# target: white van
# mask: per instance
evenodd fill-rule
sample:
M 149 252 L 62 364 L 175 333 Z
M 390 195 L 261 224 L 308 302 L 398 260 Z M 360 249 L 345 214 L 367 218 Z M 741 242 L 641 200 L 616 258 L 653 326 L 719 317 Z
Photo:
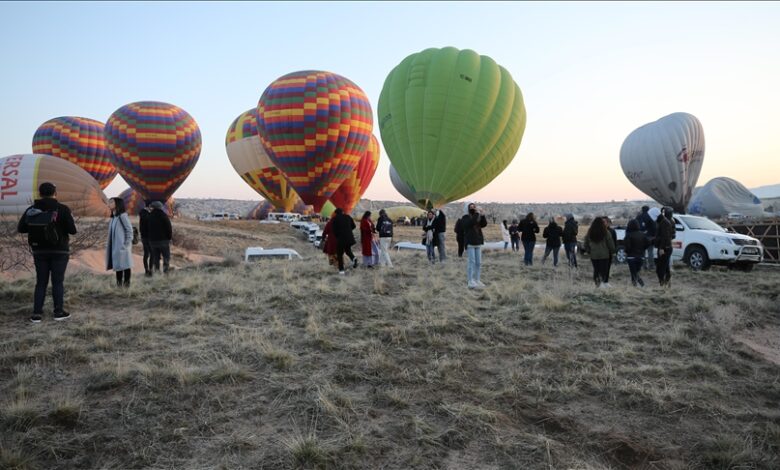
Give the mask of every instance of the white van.
M 291 222 L 300 220 L 301 214 L 297 213 L 283 212 L 285 213 L 270 212 L 267 217 L 268 220 L 276 220 L 286 222 Z
M 248 247 L 245 252 L 245 257 L 244 261 L 248 263 L 266 260 L 282 259 L 284 260 L 303 259 L 294 249 L 282 248 L 264 249 L 261 247 Z

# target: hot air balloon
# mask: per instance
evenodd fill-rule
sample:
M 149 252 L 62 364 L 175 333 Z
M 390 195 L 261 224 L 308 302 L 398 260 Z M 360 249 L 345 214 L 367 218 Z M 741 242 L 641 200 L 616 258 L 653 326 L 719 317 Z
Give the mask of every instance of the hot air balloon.
M 118 196 L 123 199 L 125 205 L 125 209 L 128 214 L 133 216 L 138 215 L 141 210 L 146 207 L 146 203 L 140 193 L 129 187 Z M 163 210 L 167 215 L 172 216 L 175 214 L 174 209 L 175 205 L 175 201 L 173 197 L 171 197 L 163 203 Z
M 418 217 L 425 217 L 426 212 L 415 206 L 394 206 L 392 207 L 384 208 L 387 215 L 393 222 L 397 222 L 400 219 Z M 379 215 L 378 212 L 372 212 L 371 218 L 376 221 Z
M 57 200 L 69 207 L 74 215 L 102 217 L 109 215 L 108 202 L 96 180 L 87 172 L 75 164 L 63 159 L 48 155 L 30 154 L 10 155 L 0 159 L 0 214 L 21 214 L 39 197 L 38 188 L 43 182 L 51 182 L 57 187 Z
M 145 200 L 167 201 L 190 173 L 199 158 L 201 147 L 201 135 L 198 125 L 187 112 L 176 106 L 166 103 L 147 101 L 128 104 L 118 109 L 109 117 L 104 130 L 107 152 L 119 172 L 131 187 L 140 193 Z
M 315 211 L 320 211 L 325 203 L 344 181 L 355 169 L 368 147 L 373 126 L 372 112 L 368 98 L 360 88 L 348 79 L 334 73 L 318 71 L 300 71 L 283 76 L 268 86 L 259 100 L 257 110 L 258 131 L 261 141 L 271 160 L 284 174 L 303 201 L 314 206 Z
M 319 213 L 321 217 L 328 220 L 336 209 L 335 205 L 329 201 L 327 201 L 323 206 L 320 212 Z
M 390 165 L 389 171 L 391 182 L 396 190 L 404 197 L 408 200 L 422 209 L 426 208 L 425 207 L 425 201 L 419 202 L 421 201 L 416 200 L 416 196 L 415 193 L 398 175 L 393 165 Z
M 288 183 L 284 175 L 271 161 L 261 143 L 257 131 L 256 110 L 254 108 L 239 115 L 229 127 L 225 142 L 227 155 L 236 172 L 241 176 L 244 181 L 258 193 L 284 212 L 290 212 L 299 196 Z
M 117 169 L 106 154 L 104 135 L 104 124 L 88 118 L 66 116 L 52 119 L 45 122 L 35 132 L 32 144 L 33 153 L 49 155 L 65 159 L 77 165 L 86 171 L 97 180 L 102 190 L 110 184 L 117 174 Z
M 725 217 L 733 213 L 739 214 L 746 217 L 764 217 L 763 206 L 760 199 L 742 184 L 735 180 L 725 177 L 718 177 L 711 180 L 701 188 L 695 191 L 688 206 L 688 213 L 703 216 L 710 218 L 716 218 Z
M 413 192 L 412 202 L 423 207 L 432 208 L 466 196 L 486 186 L 508 166 L 518 151 L 526 125 L 526 113 L 522 94 L 509 72 L 490 58 L 469 50 L 460 50 L 449 47 L 441 49 L 432 48 L 410 55 L 392 70 L 386 79 L 380 95 L 378 116 L 380 131 L 385 150 L 399 177 Z
M 379 161 L 380 156 L 379 143 L 375 136 L 372 135 L 370 144 L 366 152 L 353 172 L 331 196 L 330 201 L 337 207 L 341 207 L 345 213 L 351 213 L 368 187 L 376 171 Z
M 630 133 L 623 143 L 620 152 L 620 163 L 626 176 L 632 184 L 659 203 L 673 208 L 675 212 L 684 213 L 686 209 L 700 172 L 704 157 L 705 143 L 702 125 L 694 115 L 679 112 L 671 114 L 651 123 L 646 124 Z

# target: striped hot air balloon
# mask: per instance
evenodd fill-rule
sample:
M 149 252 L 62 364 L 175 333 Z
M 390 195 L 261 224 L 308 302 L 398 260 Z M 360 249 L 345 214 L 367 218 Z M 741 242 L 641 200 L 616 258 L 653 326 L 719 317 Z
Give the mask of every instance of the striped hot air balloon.
M 65 116 L 51 119 L 42 124 L 35 132 L 32 143 L 32 153 L 50 155 L 67 160 L 77 165 L 86 171 L 97 180 L 103 190 L 110 184 L 117 174 L 117 169 L 106 154 L 103 123 L 91 119 L 80 117 Z
M 107 152 L 119 172 L 131 187 L 140 193 L 147 200 L 166 201 L 183 182 L 193 169 L 199 157 L 202 143 L 198 125 L 188 113 L 177 106 L 159 102 L 148 101 L 128 104 L 118 109 L 109 117 L 104 130 Z
M 341 207 L 345 213 L 351 213 L 368 187 L 376 171 L 379 162 L 380 154 L 380 149 L 378 140 L 372 135 L 368 149 L 353 172 L 331 196 L 330 201 L 337 207 Z
M 146 207 L 146 203 L 141 194 L 131 188 L 128 188 L 117 196 L 123 199 L 125 205 L 125 209 L 128 214 L 134 216 L 139 214 L 141 210 Z M 170 216 L 174 215 L 175 200 L 171 196 L 168 200 L 163 202 L 163 211 Z
M 39 197 L 38 190 L 41 183 L 48 182 L 53 183 L 56 187 L 58 201 L 70 207 L 73 214 L 79 216 L 107 216 L 109 212 L 107 199 L 95 179 L 80 167 L 66 160 L 48 155 L 31 154 L 10 155 L 0 159 L 0 214 L 21 214 Z
M 257 109 L 258 131 L 261 141 L 271 160 L 284 174 L 299 196 L 318 211 L 345 180 L 353 172 L 368 146 L 373 126 L 373 118 L 369 101 L 364 92 L 350 80 L 334 73 L 319 71 L 300 71 L 283 76 L 268 86 L 259 100 Z
M 257 130 L 256 109 L 254 108 L 239 115 L 229 127 L 225 142 L 228 158 L 235 170 L 250 187 L 277 207 L 286 212 L 291 212 L 298 196 L 289 184 L 281 171 L 270 160 L 260 141 Z

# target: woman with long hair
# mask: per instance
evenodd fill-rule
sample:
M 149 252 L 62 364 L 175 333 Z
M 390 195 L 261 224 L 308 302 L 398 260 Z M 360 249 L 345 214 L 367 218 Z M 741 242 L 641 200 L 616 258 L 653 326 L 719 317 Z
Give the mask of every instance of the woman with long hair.
M 116 275 L 116 283 L 117 287 L 129 287 L 133 263 L 132 254 L 132 244 L 133 234 L 132 225 L 126 212 L 123 199 L 118 197 L 109 199 L 109 207 L 111 211 L 106 250 L 106 269 L 115 271 Z
M 534 215 L 531 211 L 519 224 L 518 229 L 521 234 L 521 239 L 524 249 L 524 265 L 529 266 L 533 265 L 533 254 L 536 242 L 536 233 L 539 233 L 539 228 Z
M 584 251 L 590 254 L 591 261 L 594 269 L 593 278 L 597 287 L 609 288 L 609 272 L 611 256 L 616 253 L 616 247 L 603 219 L 600 217 L 596 217 L 591 224 L 584 241 Z
M 361 249 L 363 257 L 363 266 L 365 267 L 372 268 L 374 264 L 373 253 L 373 247 L 372 242 L 376 231 L 374 223 L 371 220 L 371 212 L 366 210 L 361 219 L 360 225 L 361 241 Z
M 435 249 L 438 240 L 436 236 L 435 227 L 435 214 L 433 210 L 429 210 L 427 213 L 427 217 L 422 228 L 424 233 L 423 240 L 423 244 L 425 245 L 428 259 L 431 264 L 435 263 L 436 258 L 435 253 Z

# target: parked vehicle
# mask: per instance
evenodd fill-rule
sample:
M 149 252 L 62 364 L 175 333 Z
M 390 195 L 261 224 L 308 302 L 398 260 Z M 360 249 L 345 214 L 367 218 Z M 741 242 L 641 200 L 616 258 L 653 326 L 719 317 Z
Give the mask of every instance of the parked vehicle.
M 201 221 L 214 221 L 235 220 L 240 220 L 240 215 L 233 213 L 221 212 L 217 212 L 209 215 L 203 216 L 198 219 Z
M 315 238 L 313 242 L 314 247 L 316 248 L 320 248 L 321 246 L 323 235 L 323 231 L 321 230 L 317 230 L 315 234 Z
M 301 214 L 297 213 L 283 212 L 285 213 L 271 212 L 267 215 L 267 220 L 277 220 L 287 222 L 297 221 L 301 219 Z
M 245 262 L 254 262 L 263 260 L 284 259 L 282 260 L 303 259 L 294 249 L 282 248 L 264 249 L 261 247 L 250 247 L 245 250 Z

